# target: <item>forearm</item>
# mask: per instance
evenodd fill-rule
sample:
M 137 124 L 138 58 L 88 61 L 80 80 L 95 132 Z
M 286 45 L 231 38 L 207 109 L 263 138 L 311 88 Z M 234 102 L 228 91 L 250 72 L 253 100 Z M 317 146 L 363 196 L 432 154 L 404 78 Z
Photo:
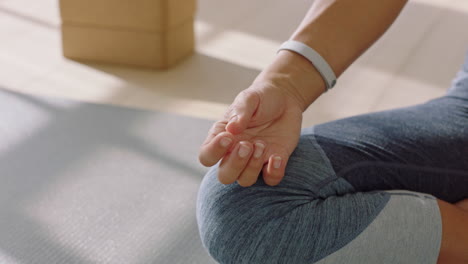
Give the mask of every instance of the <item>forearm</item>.
M 337 76 L 339 76 L 390 27 L 408 0 L 316 0 L 300 25 L 291 38 L 304 43 L 316 50 L 330 65 Z M 287 77 L 301 96 L 304 103 L 304 111 L 325 89 L 325 83 L 311 63 L 301 56 L 290 51 L 283 50 L 279 53 L 273 64 L 263 71 L 259 78 L 280 78 Z

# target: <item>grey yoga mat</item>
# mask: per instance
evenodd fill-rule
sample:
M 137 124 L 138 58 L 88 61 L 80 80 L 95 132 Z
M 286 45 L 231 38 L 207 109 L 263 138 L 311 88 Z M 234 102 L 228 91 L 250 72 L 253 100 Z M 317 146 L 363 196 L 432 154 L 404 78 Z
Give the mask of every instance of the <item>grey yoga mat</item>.
M 166 264 L 183 263 L 204 264 L 215 263 L 202 248 L 197 229 L 195 214 L 195 202 L 199 184 L 206 170 L 197 161 L 197 152 L 212 122 L 204 120 L 160 112 L 139 110 L 26 95 L 0 89 L 0 263 L 27 263 L 48 264 L 59 263 Z

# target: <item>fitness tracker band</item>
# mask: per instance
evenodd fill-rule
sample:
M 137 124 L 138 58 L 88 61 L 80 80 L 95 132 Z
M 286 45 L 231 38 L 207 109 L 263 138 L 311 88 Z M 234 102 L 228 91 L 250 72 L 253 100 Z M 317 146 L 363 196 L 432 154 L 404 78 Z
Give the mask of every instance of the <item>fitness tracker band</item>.
M 332 69 L 322 56 L 314 50 L 308 46 L 298 41 L 290 40 L 283 43 L 279 49 L 278 52 L 282 50 L 289 50 L 299 54 L 308 59 L 321 75 L 325 82 L 326 86 L 326 91 L 334 87 L 336 83 L 336 76 Z

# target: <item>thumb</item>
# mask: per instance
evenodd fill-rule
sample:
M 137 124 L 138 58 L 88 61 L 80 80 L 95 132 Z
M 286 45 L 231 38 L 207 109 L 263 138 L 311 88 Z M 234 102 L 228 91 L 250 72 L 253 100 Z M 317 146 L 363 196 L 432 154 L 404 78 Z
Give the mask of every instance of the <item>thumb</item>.
M 243 132 L 248 126 L 259 105 L 260 101 L 260 98 L 257 92 L 251 91 L 242 91 L 238 96 L 235 101 L 232 109 L 230 118 L 226 127 L 227 131 L 233 134 L 239 134 Z

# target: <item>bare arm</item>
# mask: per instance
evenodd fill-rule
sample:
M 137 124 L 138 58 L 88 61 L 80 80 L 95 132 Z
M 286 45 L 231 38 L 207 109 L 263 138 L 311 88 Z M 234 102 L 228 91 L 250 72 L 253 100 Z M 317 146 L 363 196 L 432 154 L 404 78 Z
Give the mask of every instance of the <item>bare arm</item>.
M 282 180 L 287 162 L 298 143 L 303 111 L 325 91 L 325 84 L 321 76 L 308 60 L 293 52 L 282 50 L 268 67 L 259 74 L 251 86 L 240 93 L 220 120 L 214 124 L 207 138 L 201 147 L 199 156 L 200 162 L 206 166 L 211 166 L 222 160 L 219 168 L 218 177 L 222 183 L 227 184 L 237 181 L 244 186 L 249 186 L 255 183 L 261 170 L 266 183 L 273 186 L 278 184 Z M 338 76 L 381 36 L 397 17 L 407 0 L 316 0 L 300 25 L 292 36 L 292 39 L 303 42 L 313 48 L 326 59 Z M 257 158 L 251 154 L 258 150 L 262 154 Z M 238 151 L 248 156 L 232 154 Z M 227 144 L 222 144 L 221 139 L 225 139 Z M 247 151 L 241 151 L 240 144 Z
M 303 42 L 317 51 L 330 65 L 338 77 L 387 30 L 397 17 L 408 0 L 316 0 L 299 26 L 290 39 Z M 296 96 L 303 102 L 303 111 L 319 96 L 324 92 L 325 84 L 318 72 L 305 58 L 293 52 L 285 50 L 280 52 L 273 64 L 263 71 L 257 80 L 272 79 L 286 82 L 295 88 Z

